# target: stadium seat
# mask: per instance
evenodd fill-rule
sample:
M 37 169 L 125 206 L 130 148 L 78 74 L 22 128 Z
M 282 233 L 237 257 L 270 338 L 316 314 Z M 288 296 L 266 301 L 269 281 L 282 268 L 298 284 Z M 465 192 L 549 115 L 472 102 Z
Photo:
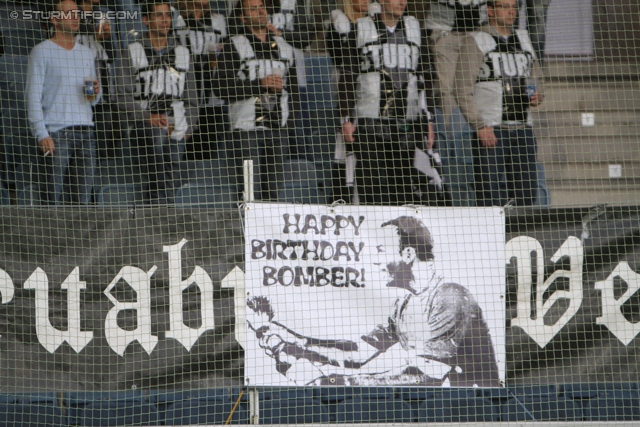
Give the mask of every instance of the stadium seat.
M 305 129 L 305 134 L 310 135 L 334 135 L 339 128 L 340 122 L 335 108 L 332 107 L 328 109 L 323 109 L 309 110 L 308 117 L 309 129 Z
M 117 184 L 113 185 L 107 185 L 99 189 L 95 197 L 97 205 L 104 206 L 122 206 L 131 207 L 131 206 L 144 204 L 146 199 L 145 196 L 144 186 L 132 184 Z
M 392 388 L 381 387 L 377 388 L 370 388 L 366 387 L 354 389 L 337 407 L 336 411 L 338 423 L 374 423 L 378 422 L 395 423 L 404 423 L 417 421 L 417 412 L 413 415 L 410 405 L 401 398 L 396 398 Z
M 333 92 L 334 92 L 331 82 L 327 81 L 319 82 L 308 83 L 307 88 L 307 103 L 309 112 L 318 111 L 331 111 L 336 108 L 337 104 L 336 97 Z
M 291 390 L 276 392 L 266 392 L 260 393 L 260 411 L 259 420 L 262 425 L 273 424 L 296 424 L 325 423 L 329 422 L 329 414 L 325 405 L 319 400 L 313 398 L 307 390 L 301 389 L 299 390 Z
M 635 383 L 588 383 L 586 384 L 570 384 L 561 386 L 561 388 L 568 398 L 575 402 L 577 406 L 581 408 L 584 421 L 635 421 L 640 420 L 640 394 L 639 385 Z
M 337 117 L 335 117 L 335 108 L 337 104 L 337 96 L 334 92 L 334 86 L 332 83 L 335 77 L 335 70 L 330 56 L 326 55 L 310 55 L 305 57 L 305 63 L 307 82 L 307 86 L 305 95 L 306 101 L 306 114 L 308 118 L 304 124 L 310 128 L 304 130 L 305 135 L 320 134 L 334 134 L 337 123 Z
M 159 412 L 157 407 L 153 404 L 140 392 L 108 392 L 104 393 L 80 392 L 65 393 L 64 399 L 70 425 L 85 426 L 120 426 L 125 425 L 150 426 L 159 424 Z
M 28 131 L 27 112 L 25 96 L 25 90 L 28 62 L 28 56 L 13 56 L 5 55 L 0 57 L 0 95 L 3 95 L 0 99 L 3 132 L 12 134 Z
M 342 387 L 337 386 L 333 387 L 315 387 L 311 389 L 311 398 L 318 400 L 324 404 L 329 406 L 338 404 L 345 400 L 352 392 L 350 387 Z
M 291 184 L 288 183 L 278 190 L 278 202 L 283 203 L 320 204 L 326 204 L 326 196 L 324 187 L 320 186 L 317 181 L 307 180 L 309 181 L 301 181 L 297 183 Z
M 12 203 L 11 202 L 10 196 L 8 190 L 2 187 L 0 187 L 0 206 L 8 206 Z
M 2 55 L 0 59 L 0 112 L 2 131 L 2 149 L 4 153 L 4 183 L 10 188 L 19 189 L 28 183 L 16 176 L 18 171 L 22 169 L 28 171 L 31 164 L 31 170 L 41 162 L 41 158 L 29 130 L 25 97 L 25 89 L 28 61 L 28 56 L 20 56 Z M 36 180 L 29 180 L 29 182 L 36 182 Z
M 560 393 L 555 385 L 545 385 L 541 386 L 531 386 L 519 387 L 509 390 L 509 400 L 503 403 L 500 408 L 502 421 L 574 421 L 578 421 L 582 420 L 582 412 L 578 406 L 570 399 Z
M 236 187 L 231 185 L 185 184 L 176 191 L 175 198 L 176 207 L 196 207 L 226 209 L 238 209 L 238 193 Z
M 24 187 L 17 192 L 17 204 L 23 206 L 38 206 L 42 205 L 41 194 L 41 188 L 37 185 L 31 184 Z
M 410 409 L 412 413 L 412 419 L 416 420 L 419 418 L 418 414 L 420 405 L 424 403 L 428 399 L 432 399 L 435 395 L 436 392 L 434 388 L 416 387 L 417 388 L 409 387 L 402 387 L 395 390 L 395 398 L 398 400 L 402 400 Z
M 4 182 L 7 188 L 18 190 L 30 184 L 37 184 L 43 182 L 45 175 L 45 159 L 40 151 L 34 142 L 34 138 L 28 132 L 21 134 L 2 134 L 2 141 L 5 151 L 5 171 Z
M 227 177 L 223 176 L 225 172 L 223 160 L 205 160 L 201 161 L 184 161 L 180 163 L 179 172 L 179 179 L 182 184 L 194 184 L 215 185 L 219 185 L 226 182 Z
M 305 181 L 313 181 L 317 179 L 316 171 L 316 167 L 314 163 L 303 159 L 291 159 L 284 162 L 284 182 L 293 184 Z
M 306 55 L 305 60 L 306 78 L 307 84 L 319 82 L 328 82 L 332 81 L 334 70 L 333 59 L 328 55 Z
M 106 159 L 98 162 L 94 179 L 94 188 L 97 189 L 110 185 L 117 185 L 130 184 L 141 185 L 147 182 L 148 178 L 138 166 L 126 161 L 122 159 Z
M 13 29 L 2 28 L 2 32 L 4 40 L 5 55 L 18 56 L 28 56 L 32 48 L 39 43 L 44 40 L 44 34 L 38 27 L 24 27 L 22 28 L 11 28 Z
M 314 162 L 323 162 L 321 163 L 331 162 L 334 157 L 335 151 L 335 134 L 331 135 L 327 134 L 313 134 L 307 137 L 306 146 L 307 159 Z
M 60 427 L 68 425 L 66 419 L 63 415 L 55 393 L 37 393 L 33 394 L 7 395 L 0 395 L 0 427 L 22 427 L 43 426 Z
M 500 420 L 500 412 L 499 407 L 494 406 L 491 401 L 478 394 L 476 389 L 443 389 L 437 391 L 432 398 L 430 398 L 421 403 L 418 409 L 418 422 L 425 422 L 458 423 L 469 422 L 495 422 Z
M 316 173 L 316 177 L 319 183 L 325 187 L 325 189 L 330 189 L 331 186 L 332 172 L 334 161 L 332 160 L 326 161 L 328 160 L 319 159 L 318 161 L 314 161 L 315 169 Z
M 229 424 L 249 424 L 248 407 L 248 394 L 243 396 L 235 410 L 233 408 L 239 396 L 239 392 L 227 393 L 226 389 L 206 389 L 202 390 L 183 391 L 171 393 L 155 393 L 150 396 L 150 401 L 159 408 L 164 425 L 198 425 L 202 424 L 217 425 L 225 424 L 229 416 L 234 411 Z
M 613 391 L 602 393 L 597 397 L 589 400 L 588 404 L 583 410 L 584 419 L 588 421 L 640 421 L 640 401 L 637 391 Z
M 36 163 L 21 163 L 16 164 L 10 175 L 12 181 L 6 185 L 9 189 L 19 190 L 29 185 L 39 185 L 40 183 L 44 184 L 46 175 L 44 162 L 33 157 L 30 157 L 36 161 Z M 11 139 L 15 138 L 15 135 L 5 138 L 7 139 Z M 34 141 L 29 137 L 28 142 Z M 28 141 L 22 141 L 26 143 Z
M 410 406 L 401 400 L 387 399 L 375 399 L 353 398 L 346 401 L 338 405 L 337 414 L 337 422 L 352 423 L 374 423 L 378 422 L 399 423 L 415 422 Z

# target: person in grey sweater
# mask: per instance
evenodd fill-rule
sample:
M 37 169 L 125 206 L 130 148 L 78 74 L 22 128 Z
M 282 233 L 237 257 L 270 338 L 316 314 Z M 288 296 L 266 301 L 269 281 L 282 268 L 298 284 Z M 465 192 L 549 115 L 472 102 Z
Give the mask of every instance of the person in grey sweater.
M 128 124 L 139 147 L 142 171 L 148 173 L 150 197 L 152 203 L 174 203 L 174 171 L 183 157 L 185 149 L 185 142 L 191 135 L 197 123 L 198 111 L 198 96 L 194 70 L 189 49 L 178 45 L 173 37 L 169 37 L 172 18 L 169 1 L 151 0 L 142 6 L 142 20 L 149 30 L 142 40 L 129 44 L 116 65 L 116 84 L 118 108 L 121 115 L 121 121 Z
M 52 3 L 57 15 L 52 14 L 51 23 L 55 31 L 51 38 L 36 45 L 30 53 L 27 77 L 26 96 L 29 123 L 33 136 L 37 138 L 39 150 L 45 156 L 46 184 L 40 196 L 42 202 L 58 205 L 65 202 L 87 204 L 91 202 L 96 161 L 96 142 L 93 128 L 92 105 L 96 105 L 101 99 L 101 88 L 96 72 L 93 51 L 75 41 L 75 36 L 80 26 L 80 17 L 76 3 L 72 0 L 62 0 Z

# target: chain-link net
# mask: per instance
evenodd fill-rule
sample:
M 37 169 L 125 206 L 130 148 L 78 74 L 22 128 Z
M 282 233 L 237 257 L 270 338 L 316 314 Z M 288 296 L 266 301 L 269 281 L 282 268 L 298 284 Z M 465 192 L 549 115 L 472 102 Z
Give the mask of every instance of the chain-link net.
M 152 0 L 0 1 L 0 426 L 53 426 L 362 423 L 447 423 L 529 421 L 640 421 L 640 379 L 637 368 L 639 211 L 637 125 L 639 6 L 632 1 L 528 0 Z

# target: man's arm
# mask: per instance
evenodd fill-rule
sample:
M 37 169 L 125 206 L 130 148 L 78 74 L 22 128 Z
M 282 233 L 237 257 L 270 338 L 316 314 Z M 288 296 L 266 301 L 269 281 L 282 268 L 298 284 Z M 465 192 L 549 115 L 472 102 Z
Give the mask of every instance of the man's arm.
M 299 65 L 295 59 L 293 65 L 288 68 L 286 80 L 286 89 L 289 94 L 290 100 L 290 107 L 292 110 L 289 116 L 289 125 L 295 126 L 294 118 L 302 114 L 302 104 L 300 94 L 300 88 L 298 78 L 298 72 L 297 68 L 305 64 Z
M 115 77 L 118 109 L 121 114 L 121 120 L 125 122 L 131 117 L 136 121 L 148 121 L 151 117 L 150 111 L 143 109 L 139 101 L 134 98 L 137 83 L 134 69 L 131 63 L 131 52 L 129 47 L 121 53 L 119 60 L 115 63 Z
M 215 92 L 221 99 L 225 99 L 233 102 L 255 96 L 260 96 L 265 90 L 261 85 L 259 79 L 255 79 L 251 82 L 248 70 L 240 71 L 241 64 L 237 55 L 234 51 L 233 42 L 230 40 L 225 43 L 219 58 L 216 79 L 213 83 Z
M 428 38 L 423 31 L 421 50 L 421 55 L 419 81 L 422 86 L 420 93 L 420 97 L 422 136 L 425 143 L 425 149 L 431 149 L 435 141 L 435 135 L 432 120 L 435 115 L 436 98 L 435 91 L 435 83 L 437 79 L 433 58 L 430 51 L 428 43 Z
M 315 363 L 323 361 L 334 366 L 340 370 L 349 369 L 359 369 L 371 360 L 375 356 L 383 351 L 373 345 L 367 345 L 363 342 L 357 343 L 352 341 L 344 340 L 318 339 L 301 335 L 284 325 L 276 321 L 272 321 L 265 325 L 250 325 L 257 335 L 263 348 L 275 349 L 288 355 L 300 358 L 301 354 L 314 355 L 316 357 L 305 357 Z M 391 347 L 387 345 L 385 350 Z
M 102 101 L 103 95 L 103 89 L 101 83 L 101 75 L 99 71 L 96 67 L 96 61 L 91 58 L 90 65 L 90 70 L 87 70 L 89 76 L 95 76 L 96 80 L 94 83 L 94 90 L 97 96 L 94 100 L 90 101 L 91 106 L 95 106 Z M 94 52 L 90 52 L 92 57 Z M 87 48 L 88 52 L 90 50 Z
M 46 64 L 40 50 L 36 47 L 31 52 L 29 56 L 26 86 L 25 91 L 28 113 L 28 118 L 32 134 L 39 141 L 50 137 L 49 133 L 44 122 L 44 117 L 42 101 L 46 71 Z
M 483 55 L 472 35 L 466 35 L 463 40 L 454 80 L 454 93 L 457 103 L 470 126 L 477 131 L 478 138 L 483 146 L 488 147 L 494 147 L 497 141 L 492 127 L 485 125 L 483 117 L 477 109 L 474 97 L 475 85 L 483 60 Z
M 485 125 L 484 121 L 482 116 L 476 107 L 474 95 L 476 82 L 483 60 L 483 55 L 477 46 L 475 39 L 471 35 L 467 35 L 463 38 L 458 63 L 456 69 L 454 81 L 454 93 L 457 103 L 470 126 L 476 130 L 482 129 Z
M 354 118 L 350 117 L 355 105 L 355 91 L 357 75 L 357 63 L 358 53 L 356 48 L 355 33 L 347 16 L 341 10 L 335 10 L 331 12 L 332 21 L 330 29 L 326 32 L 325 41 L 328 51 L 333 60 L 335 66 L 339 72 L 338 89 L 338 102 L 340 115 L 343 120 L 342 127 L 343 138 L 346 143 L 350 143 L 354 142 L 353 135 L 355 131 Z
M 544 76 L 542 68 L 540 64 L 540 60 L 534 57 L 533 62 L 531 76 L 536 83 L 536 91 L 534 95 L 531 100 L 531 106 L 535 107 L 539 105 L 543 102 L 545 94 L 544 83 Z
M 195 75 L 194 64 L 191 63 L 185 77 L 186 81 L 185 84 L 184 99 L 183 99 L 188 127 L 185 137 L 187 140 L 193 133 L 195 128 L 198 124 L 199 111 L 198 102 L 198 88 Z

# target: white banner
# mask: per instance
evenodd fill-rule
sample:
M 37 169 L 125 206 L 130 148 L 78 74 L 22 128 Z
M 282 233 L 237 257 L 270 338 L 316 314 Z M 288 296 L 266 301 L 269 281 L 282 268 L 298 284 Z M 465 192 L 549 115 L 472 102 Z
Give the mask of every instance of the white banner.
M 246 325 L 245 376 L 247 384 L 268 386 L 305 385 L 413 385 L 479 387 L 498 387 L 505 378 L 505 220 L 499 208 L 439 208 L 287 205 L 281 204 L 251 204 L 245 216 L 246 262 Z

